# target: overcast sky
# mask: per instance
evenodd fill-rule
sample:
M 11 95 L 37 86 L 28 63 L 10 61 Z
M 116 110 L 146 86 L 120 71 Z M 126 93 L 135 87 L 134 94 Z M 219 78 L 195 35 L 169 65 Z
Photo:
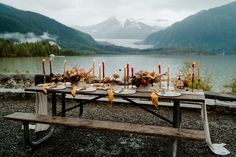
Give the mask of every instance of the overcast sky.
M 104 20 L 108 18 L 115 17 L 123 22 L 126 18 L 132 18 L 146 23 L 152 25 L 167 26 L 172 24 L 177 21 L 181 20 L 190 15 L 194 14 L 200 10 L 207 9 L 226 4 L 235 0 L 0 0 L 1 3 L 7 4 L 20 9 L 32 11 L 40 13 L 44 15 L 52 18 L 60 22 L 69 26 L 83 26 L 95 24 Z

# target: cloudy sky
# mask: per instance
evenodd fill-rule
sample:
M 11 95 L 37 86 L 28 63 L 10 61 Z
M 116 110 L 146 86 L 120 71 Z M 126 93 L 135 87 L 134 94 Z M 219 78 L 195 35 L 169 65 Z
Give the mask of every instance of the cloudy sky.
M 180 20 L 201 10 L 215 7 L 223 5 L 231 2 L 235 0 L 0 0 L 1 3 L 7 4 L 20 9 L 32 11 L 37 12 L 50 17 L 60 22 L 69 26 L 83 26 L 95 24 L 104 20 L 108 18 L 115 17 L 123 22 L 125 19 L 130 18 L 138 20 L 146 23 L 151 25 L 168 26 L 175 22 Z

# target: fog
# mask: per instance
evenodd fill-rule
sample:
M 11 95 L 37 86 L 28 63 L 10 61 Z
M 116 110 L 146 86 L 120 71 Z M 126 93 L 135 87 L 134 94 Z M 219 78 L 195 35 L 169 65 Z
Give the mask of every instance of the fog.
M 9 39 L 17 40 L 17 42 L 22 43 L 26 43 L 26 42 L 30 43 L 39 42 L 37 41 L 47 40 L 56 42 L 56 38 L 58 38 L 54 35 L 51 35 L 47 32 L 45 32 L 41 35 L 37 35 L 31 32 L 29 32 L 25 34 L 19 33 L 20 32 L 16 32 L 12 33 L 6 33 L 0 34 L 0 38 Z

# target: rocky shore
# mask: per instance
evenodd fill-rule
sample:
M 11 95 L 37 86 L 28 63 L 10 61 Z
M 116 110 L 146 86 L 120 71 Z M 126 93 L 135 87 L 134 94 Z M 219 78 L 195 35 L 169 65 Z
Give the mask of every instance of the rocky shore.
M 33 85 L 34 85 L 34 75 L 28 74 L 0 74 L 0 88 L 14 88 L 12 89 L 23 88 L 29 87 Z

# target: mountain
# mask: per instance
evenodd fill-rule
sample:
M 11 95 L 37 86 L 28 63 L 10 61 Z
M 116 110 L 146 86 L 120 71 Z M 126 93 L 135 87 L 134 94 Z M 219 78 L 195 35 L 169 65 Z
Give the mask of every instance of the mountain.
M 56 42 L 63 48 L 75 49 L 80 50 L 91 49 L 95 48 L 97 44 L 93 38 L 89 35 L 80 31 L 73 29 L 62 24 L 52 19 L 37 13 L 26 11 L 20 10 L 4 4 L 0 3 L 0 33 L 3 37 L 5 33 L 18 33 L 18 35 L 33 33 L 36 36 L 43 36 L 46 34 L 45 33 L 55 37 Z
M 127 19 L 124 24 L 123 26 L 120 21 L 119 21 L 115 18 L 110 18 L 108 19 L 95 25 L 90 26 L 76 27 L 77 29 L 81 30 L 90 34 L 95 38 L 122 39 L 143 39 L 153 32 L 160 30 L 155 27 L 152 27 L 141 22 L 131 19 Z
M 157 48 L 182 48 L 207 51 L 228 54 L 236 54 L 236 2 L 233 2 L 226 5 L 206 10 L 201 11 L 194 15 L 188 17 L 181 21 L 176 23 L 165 29 L 151 34 L 142 42 L 148 44 L 153 44 Z

